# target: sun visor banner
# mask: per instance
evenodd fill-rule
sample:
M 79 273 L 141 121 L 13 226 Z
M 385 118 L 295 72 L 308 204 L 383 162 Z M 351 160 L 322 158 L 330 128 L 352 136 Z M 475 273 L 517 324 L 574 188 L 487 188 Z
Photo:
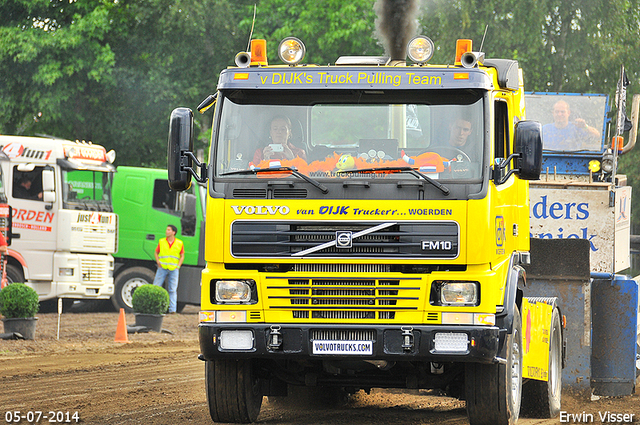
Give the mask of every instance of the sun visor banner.
M 218 89 L 303 89 L 404 89 L 455 89 L 466 88 L 491 89 L 491 82 L 486 72 L 478 69 L 467 69 L 453 68 L 449 69 L 409 68 L 397 69 L 377 67 L 371 69 L 355 68 L 302 68 L 298 67 L 290 69 L 284 68 L 226 69 L 221 74 Z

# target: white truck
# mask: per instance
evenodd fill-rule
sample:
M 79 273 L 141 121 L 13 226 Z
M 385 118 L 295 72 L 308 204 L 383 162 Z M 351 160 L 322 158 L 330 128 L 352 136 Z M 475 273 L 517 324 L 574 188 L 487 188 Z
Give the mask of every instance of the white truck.
M 76 299 L 109 299 L 114 292 L 113 278 L 114 260 L 112 254 L 117 250 L 117 215 L 113 212 L 111 198 L 111 184 L 115 170 L 113 163 L 116 153 L 91 143 L 40 137 L 0 136 L 0 149 L 8 158 L 0 162 L 7 184 L 8 203 L 12 208 L 12 244 L 9 250 L 6 272 L 8 282 L 24 282 L 36 290 L 41 302 L 61 298 L 69 305 Z

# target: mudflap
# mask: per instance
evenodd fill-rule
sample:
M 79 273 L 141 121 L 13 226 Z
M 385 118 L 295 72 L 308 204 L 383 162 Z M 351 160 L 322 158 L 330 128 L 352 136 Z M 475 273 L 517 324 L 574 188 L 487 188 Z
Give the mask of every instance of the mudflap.
M 549 370 L 550 336 L 551 331 L 553 310 L 557 304 L 557 298 L 553 297 L 524 297 L 522 303 L 522 333 L 523 341 L 522 345 L 523 349 L 523 378 L 547 381 Z

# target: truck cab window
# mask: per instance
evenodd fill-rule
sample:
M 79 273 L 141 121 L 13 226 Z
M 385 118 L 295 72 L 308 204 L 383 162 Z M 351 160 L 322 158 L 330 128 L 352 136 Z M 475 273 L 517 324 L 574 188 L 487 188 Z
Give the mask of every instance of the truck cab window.
M 14 198 L 42 201 L 42 173 L 43 167 L 36 167 L 31 171 L 19 171 L 18 166 L 14 166 L 13 171 L 13 188 L 12 193 Z
M 152 204 L 153 208 L 175 216 L 180 216 L 181 220 L 181 236 L 194 236 L 196 224 L 196 197 L 191 193 L 192 191 L 178 193 L 170 189 L 167 180 L 157 179 L 154 184 L 154 188 Z
M 495 158 L 506 158 L 510 155 L 509 142 L 509 127 L 508 106 L 506 102 L 499 100 L 495 102 Z
M 62 169 L 62 196 L 64 208 L 69 209 L 99 211 L 112 211 L 111 200 L 111 185 L 113 174 L 99 171 L 76 169 Z
M 153 208 L 162 210 L 165 212 L 180 216 L 180 211 L 176 211 L 176 192 L 170 189 L 167 180 L 157 179 L 154 184 L 154 188 L 152 204 Z

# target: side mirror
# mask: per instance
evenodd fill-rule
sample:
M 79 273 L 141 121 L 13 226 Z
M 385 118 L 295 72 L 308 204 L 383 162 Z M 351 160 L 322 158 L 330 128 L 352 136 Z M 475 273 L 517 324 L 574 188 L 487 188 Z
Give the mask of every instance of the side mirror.
M 170 119 L 168 142 L 168 174 L 169 186 L 174 190 L 179 191 L 183 191 L 187 189 L 191 186 L 191 173 L 183 167 L 192 167 L 192 163 L 191 158 L 182 154 L 185 152 L 193 152 L 193 112 L 188 108 L 177 108 L 172 111 Z
M 42 171 L 42 190 L 43 188 L 42 200 L 46 203 L 53 204 L 56 200 L 56 198 L 54 172 L 52 169 L 46 168 Z M 48 209 L 52 206 L 49 205 L 47 209 Z
M 515 153 L 520 155 L 516 162 L 516 166 L 520 178 L 526 180 L 539 180 L 542 168 L 542 153 L 543 149 L 542 140 L 542 127 L 540 123 L 536 121 L 519 121 L 515 127 Z
M 43 191 L 55 191 L 54 171 L 50 169 L 44 169 L 42 172 L 42 187 Z

